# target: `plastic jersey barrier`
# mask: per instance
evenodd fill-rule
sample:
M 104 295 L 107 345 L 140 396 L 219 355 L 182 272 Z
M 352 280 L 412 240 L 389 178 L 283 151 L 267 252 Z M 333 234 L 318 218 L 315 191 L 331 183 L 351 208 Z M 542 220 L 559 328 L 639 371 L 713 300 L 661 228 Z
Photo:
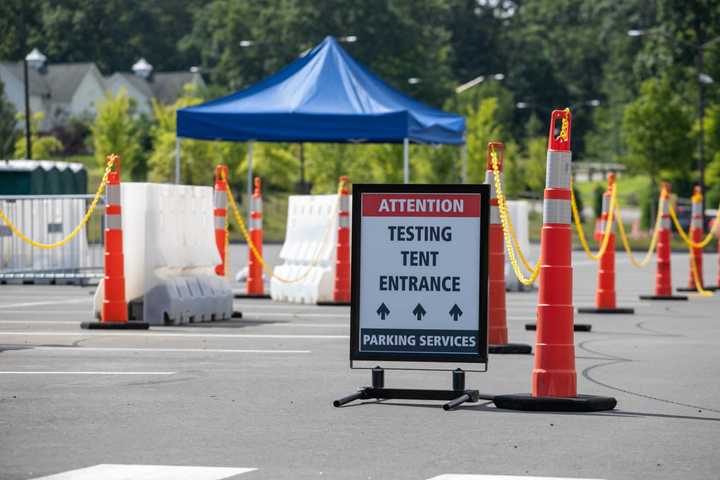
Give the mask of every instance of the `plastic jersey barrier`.
M 337 213 L 338 195 L 323 195 L 289 196 L 288 213 L 285 240 L 279 256 L 283 263 L 274 268 L 270 286 L 270 292 L 272 300 L 299 303 L 329 302 L 333 300 L 336 263 L 336 249 L 338 229 L 338 217 Z M 295 282 L 284 282 L 274 276 L 299 280 Z
M 221 263 L 214 235 L 213 189 L 208 187 L 139 183 L 122 183 L 122 220 L 126 298 L 130 306 L 131 317 L 140 317 L 150 324 L 182 323 L 227 318 L 232 316 L 232 291 L 226 279 L 215 274 L 215 266 Z M 103 298 L 103 286 L 101 282 L 95 296 L 96 313 Z M 134 306 L 142 302 L 142 311 Z

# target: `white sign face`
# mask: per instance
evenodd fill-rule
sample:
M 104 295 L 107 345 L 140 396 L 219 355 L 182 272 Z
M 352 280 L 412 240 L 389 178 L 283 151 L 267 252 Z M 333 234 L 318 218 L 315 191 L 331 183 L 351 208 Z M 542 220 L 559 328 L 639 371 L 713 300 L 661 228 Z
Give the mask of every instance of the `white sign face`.
M 483 282 L 482 253 L 481 193 L 388 193 L 360 192 L 360 234 L 359 296 L 357 318 L 356 351 L 361 353 L 413 355 L 430 359 L 434 356 L 486 355 L 485 335 L 481 335 L 481 324 L 486 321 L 486 295 L 481 295 Z

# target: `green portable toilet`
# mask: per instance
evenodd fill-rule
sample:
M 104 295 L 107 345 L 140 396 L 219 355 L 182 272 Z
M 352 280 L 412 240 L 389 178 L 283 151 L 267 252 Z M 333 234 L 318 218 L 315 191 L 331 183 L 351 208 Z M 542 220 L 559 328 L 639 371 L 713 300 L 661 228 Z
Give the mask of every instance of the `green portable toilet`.
M 33 195 L 42 194 L 45 190 L 45 172 L 37 162 L 26 160 L 6 160 L 0 162 L 0 195 Z

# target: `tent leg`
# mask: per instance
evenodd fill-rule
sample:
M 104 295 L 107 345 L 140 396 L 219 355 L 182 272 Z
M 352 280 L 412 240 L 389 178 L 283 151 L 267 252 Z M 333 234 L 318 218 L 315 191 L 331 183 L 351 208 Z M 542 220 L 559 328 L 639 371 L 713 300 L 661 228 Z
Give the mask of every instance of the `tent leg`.
M 404 137 L 403 144 L 403 172 L 404 184 L 409 184 L 409 139 Z
M 247 158 L 248 162 L 247 185 L 247 203 L 248 225 L 252 224 L 251 223 L 250 219 L 251 211 L 250 206 L 252 202 L 253 188 L 253 142 L 248 142 Z
M 180 171 L 181 149 L 181 138 L 176 136 L 175 155 L 175 184 L 180 184 Z

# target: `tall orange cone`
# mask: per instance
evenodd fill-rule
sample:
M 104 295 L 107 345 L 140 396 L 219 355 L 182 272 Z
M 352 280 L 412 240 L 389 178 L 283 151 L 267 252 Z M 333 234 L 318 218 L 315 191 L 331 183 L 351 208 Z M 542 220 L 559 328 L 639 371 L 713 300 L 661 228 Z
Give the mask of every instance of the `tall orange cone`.
M 493 398 L 496 407 L 520 410 L 565 411 L 596 411 L 613 409 L 617 403 L 614 398 L 583 395 L 577 395 L 573 325 L 572 286 L 571 197 L 570 187 L 571 171 L 571 112 L 567 109 L 552 111 L 547 157 L 546 186 L 544 196 L 537 318 L 537 332 L 535 352 L 535 364 L 531 378 L 531 394 L 500 395 Z
M 263 220 L 262 216 L 263 208 L 263 202 L 261 190 L 261 181 L 259 177 L 255 177 L 254 182 L 254 190 L 252 198 L 249 235 L 258 255 L 262 256 L 263 244 Z M 246 287 L 248 296 L 264 296 L 263 268 L 261 263 L 254 252 L 248 250 L 248 274 Z
M 487 152 L 487 168 L 485 182 L 490 188 L 490 214 L 489 237 L 489 268 L 488 311 L 489 323 L 488 332 L 489 352 L 495 354 L 530 354 L 532 350 L 531 345 L 516 343 L 508 343 L 505 280 L 504 272 L 505 266 L 505 251 L 502 224 L 500 218 L 492 159 L 492 152 L 496 153 L 501 186 L 503 182 L 504 144 L 499 142 L 489 142 Z
M 338 224 L 336 254 L 336 264 L 333 295 L 333 301 L 329 302 L 318 302 L 317 304 L 323 306 L 341 305 L 346 306 L 350 306 L 351 294 L 350 286 L 351 284 L 351 267 L 350 250 L 351 246 L 350 209 L 350 195 L 348 187 L 350 181 L 346 175 L 339 178 L 338 199 Z
M 125 287 L 121 195 L 120 174 L 120 157 L 116 155 L 109 155 L 108 163 L 112 162 L 113 170 L 107 176 L 105 218 L 104 241 L 105 245 L 103 286 L 104 298 L 101 310 L 100 322 L 81 322 L 81 328 L 92 329 L 149 329 L 149 324 L 145 322 L 128 320 L 128 306 L 125 295 Z
M 671 222 L 669 210 L 671 187 L 669 183 L 663 182 L 661 190 L 661 197 L 663 205 L 662 210 L 659 214 L 661 215 L 661 220 L 656 251 L 657 262 L 655 291 L 655 295 L 640 295 L 639 298 L 643 300 L 688 300 L 688 296 L 677 295 L 673 295 L 671 273 Z
M 697 243 L 702 242 L 704 235 L 703 231 L 704 227 L 703 194 L 700 186 L 695 186 L 693 190 L 691 216 L 691 220 L 689 232 L 689 236 L 692 241 Z M 703 248 L 692 248 L 692 256 L 689 257 L 690 267 L 688 277 L 688 288 L 677 288 L 677 291 L 684 292 L 696 292 L 697 288 L 693 274 L 693 261 L 698 277 L 700 287 L 704 287 L 703 272 Z
M 613 230 L 615 226 L 611 226 L 609 237 L 606 249 L 599 261 L 598 276 L 598 281 L 596 291 L 596 304 L 595 308 L 578 307 L 578 313 L 630 314 L 634 314 L 634 308 L 618 308 L 616 302 L 615 277 L 615 249 L 616 237 Z M 595 237 L 598 242 L 602 241 L 609 217 L 611 197 L 615 188 L 615 183 L 616 177 L 615 173 L 609 173 L 608 178 L 608 185 L 602 199 L 602 211 L 600 219 L 596 227 Z
M 215 267 L 215 271 L 218 276 L 225 277 L 227 273 L 226 270 L 227 260 L 227 233 L 226 229 L 227 209 L 228 202 L 227 195 L 227 188 L 228 170 L 227 166 L 221 164 L 216 166 L 215 172 L 214 195 L 214 208 L 213 212 L 214 220 L 214 231 L 216 244 L 221 260 L 220 264 Z

